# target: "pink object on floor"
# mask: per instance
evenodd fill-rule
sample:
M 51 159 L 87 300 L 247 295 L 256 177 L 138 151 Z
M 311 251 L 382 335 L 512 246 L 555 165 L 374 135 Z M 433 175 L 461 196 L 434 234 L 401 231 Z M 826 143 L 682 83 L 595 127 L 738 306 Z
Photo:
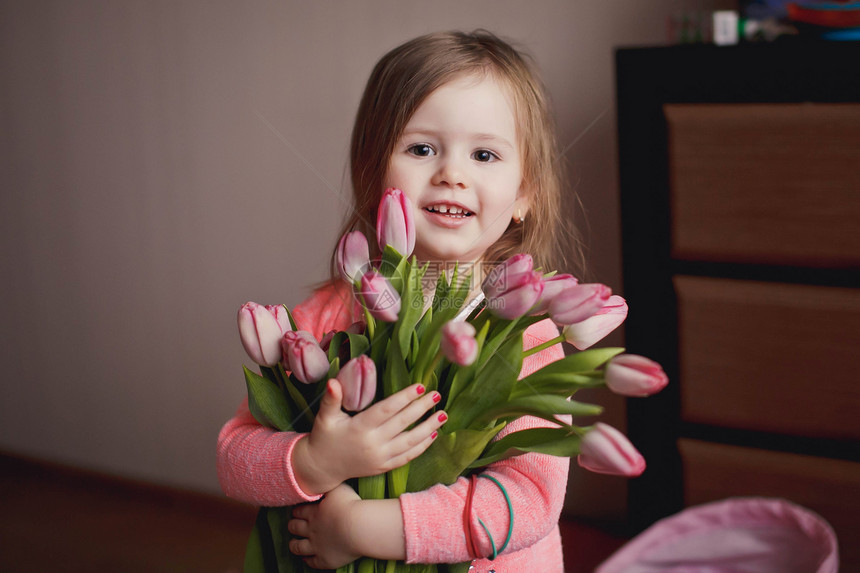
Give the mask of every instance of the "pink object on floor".
M 785 499 L 752 498 L 734 498 L 693 507 L 657 522 L 619 549 L 594 572 L 600 573 L 837 573 L 839 564 L 837 539 L 832 528 L 822 517 Z

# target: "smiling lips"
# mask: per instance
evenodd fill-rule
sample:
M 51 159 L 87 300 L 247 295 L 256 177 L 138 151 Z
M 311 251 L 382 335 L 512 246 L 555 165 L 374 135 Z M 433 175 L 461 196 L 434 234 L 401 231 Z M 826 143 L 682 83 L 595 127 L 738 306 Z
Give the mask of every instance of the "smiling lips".
M 448 204 L 436 204 L 424 208 L 425 211 L 430 213 L 458 219 L 463 219 L 472 216 L 472 212 L 459 206 Z

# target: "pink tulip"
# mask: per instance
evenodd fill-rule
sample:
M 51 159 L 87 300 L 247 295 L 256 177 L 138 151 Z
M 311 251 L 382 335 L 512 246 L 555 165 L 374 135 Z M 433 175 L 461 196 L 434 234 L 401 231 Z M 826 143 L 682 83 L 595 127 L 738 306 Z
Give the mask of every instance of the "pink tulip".
M 463 366 L 471 365 L 477 357 L 477 343 L 475 337 L 476 331 L 473 325 L 467 322 L 457 321 L 449 321 L 441 328 L 441 348 L 444 355 L 450 362 Z
M 275 318 L 279 325 L 282 334 L 292 330 L 287 310 L 284 305 L 266 305 L 265 307 Z
M 626 396 L 647 396 L 659 392 L 668 384 L 668 378 L 660 364 L 642 356 L 630 354 L 622 354 L 613 358 L 606 367 L 605 376 L 607 387 L 614 393 Z
M 367 240 L 364 234 L 359 231 L 353 231 L 342 236 L 339 242 L 336 253 L 336 258 L 338 270 L 343 278 L 348 282 L 353 283 L 358 279 L 363 271 L 368 268 L 370 264 L 369 255 L 369 248 Z
M 546 313 L 552 300 L 559 294 L 565 290 L 578 284 L 578 280 L 570 274 L 559 274 L 551 277 L 543 279 L 544 285 L 543 292 L 536 306 L 532 309 L 531 314 L 537 315 Z
M 416 232 L 411 202 L 400 189 L 389 188 L 384 193 L 378 209 L 377 218 L 377 236 L 379 248 L 384 250 L 385 246 L 389 245 L 402 255 L 408 257 L 414 250 L 416 239 Z
M 283 336 L 282 347 L 285 362 L 291 372 L 302 382 L 308 384 L 315 383 L 327 375 L 330 366 L 327 356 L 311 333 L 304 331 L 290 331 Z
M 628 313 L 628 307 L 626 302 L 621 296 L 612 295 L 601 309 L 597 313 L 582 321 L 564 327 L 563 332 L 567 342 L 580 350 L 586 349 L 602 339 L 620 325 L 625 320 Z
M 343 407 L 349 411 L 361 411 L 371 403 L 375 397 L 377 382 L 377 373 L 374 361 L 366 355 L 361 355 L 347 362 L 341 369 L 336 377 L 343 387 Z
M 488 307 L 492 313 L 504 319 L 510 320 L 523 316 L 533 307 L 538 300 L 543 290 L 543 281 L 540 272 L 532 272 L 520 276 L 517 282 L 507 291 L 488 300 Z
M 240 307 L 237 318 L 241 342 L 250 358 L 257 364 L 270 367 L 275 365 L 281 360 L 281 339 L 284 333 L 290 330 L 290 325 L 287 316 L 286 309 L 282 306 L 265 307 L 253 302 L 248 302 Z
M 488 301 L 488 307 L 493 314 L 505 319 L 513 319 L 522 316 L 532 308 L 541 296 L 544 288 L 543 278 L 540 273 L 533 271 L 533 261 L 531 256 L 526 254 L 519 254 L 512 257 L 493 270 L 483 282 L 482 289 Z
M 367 309 L 374 318 L 387 322 L 396 322 L 401 306 L 400 296 L 387 279 L 375 270 L 371 269 L 360 278 L 360 293 L 364 300 Z
M 533 258 L 527 254 L 517 254 L 507 260 L 493 269 L 485 279 L 482 284 L 482 289 L 485 295 L 488 299 L 496 297 L 502 294 L 510 289 L 512 284 L 518 281 L 522 275 L 533 273 Z
M 549 307 L 548 312 L 553 321 L 559 325 L 567 325 L 583 321 L 598 312 L 606 303 L 611 295 L 611 289 L 605 285 L 597 283 L 581 284 L 566 288 L 554 298 Z
M 639 475 L 645 470 L 646 462 L 642 456 L 623 434 L 613 427 L 598 421 L 582 440 L 580 451 L 577 461 L 580 466 L 590 471 L 597 473 L 630 477 L 635 477 Z

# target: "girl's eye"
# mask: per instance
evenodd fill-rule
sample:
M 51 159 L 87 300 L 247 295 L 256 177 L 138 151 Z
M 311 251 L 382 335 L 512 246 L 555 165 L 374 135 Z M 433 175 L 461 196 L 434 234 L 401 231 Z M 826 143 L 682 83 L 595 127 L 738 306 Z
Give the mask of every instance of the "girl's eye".
M 431 156 L 435 154 L 435 150 L 431 146 L 427 144 L 417 144 L 410 146 L 407 150 L 409 153 L 419 157 L 426 157 Z
M 479 162 L 490 162 L 498 160 L 499 158 L 496 154 L 488 150 L 482 149 L 475 151 L 472 155 L 473 159 Z

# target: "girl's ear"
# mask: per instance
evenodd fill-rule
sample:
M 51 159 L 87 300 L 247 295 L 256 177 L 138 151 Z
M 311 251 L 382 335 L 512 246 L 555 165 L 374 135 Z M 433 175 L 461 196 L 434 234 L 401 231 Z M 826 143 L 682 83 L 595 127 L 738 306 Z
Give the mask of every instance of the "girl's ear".
M 512 216 L 514 223 L 521 223 L 525 218 L 529 210 L 529 204 L 528 200 L 525 196 L 521 196 L 516 199 Z

